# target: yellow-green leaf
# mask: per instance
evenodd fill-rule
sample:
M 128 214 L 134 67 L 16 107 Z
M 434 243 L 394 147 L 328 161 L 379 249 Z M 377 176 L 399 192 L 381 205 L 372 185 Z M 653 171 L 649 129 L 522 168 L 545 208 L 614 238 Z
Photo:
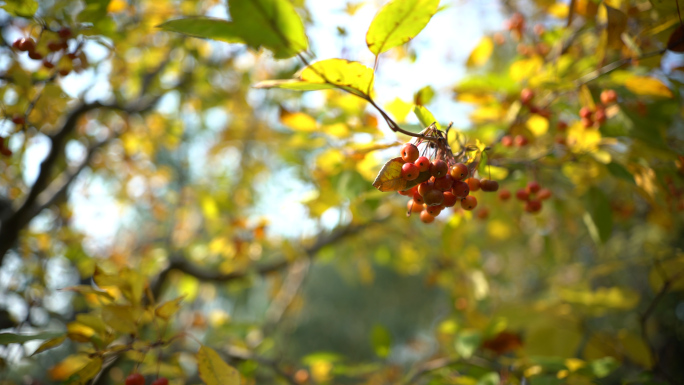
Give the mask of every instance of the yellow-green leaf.
M 429 179 L 431 175 L 429 171 L 421 172 L 417 178 L 411 181 L 401 178 L 401 173 L 402 165 L 405 163 L 401 157 L 397 157 L 390 160 L 383 166 L 372 185 L 382 192 L 393 191 L 403 191 L 411 188 Z
M 674 93 L 664 84 L 660 80 L 653 77 L 643 76 L 635 76 L 625 80 L 625 86 L 635 94 L 640 95 L 672 98 Z
M 45 351 L 51 349 L 60 345 L 66 340 L 66 335 L 65 335 L 58 337 L 47 340 L 42 343 L 34 353 L 32 353 L 32 356 Z
M 217 40 L 232 43 L 244 43 L 253 48 L 257 49 L 262 46 L 272 51 L 277 59 L 288 58 L 294 56 L 308 48 L 308 41 L 302 21 L 296 12 L 292 3 L 286 0 L 229 0 L 229 10 L 232 21 L 206 17 L 198 17 L 170 20 L 157 27 L 167 31 L 183 33 L 191 36 Z
M 475 47 L 469 56 L 466 63 L 467 67 L 476 67 L 484 65 L 489 59 L 493 51 L 494 45 L 493 41 L 491 37 L 486 36 L 481 39 L 479 44 Z
M 181 296 L 173 300 L 165 302 L 158 306 L 155 310 L 155 314 L 159 317 L 165 319 L 163 320 L 167 320 L 172 316 L 180 309 L 180 303 L 185 296 Z
M 123 333 L 132 334 L 137 332 L 136 317 L 136 313 L 139 313 L 131 306 L 124 306 L 112 305 L 102 307 L 102 319 L 108 326 L 117 331 Z
M 282 88 L 303 91 L 339 88 L 359 96 L 364 97 L 371 95 L 373 84 L 373 70 L 361 63 L 342 59 L 328 59 L 313 64 L 303 69 L 299 74 L 296 79 L 286 80 L 269 80 L 258 83 L 253 87 L 258 88 Z
M 430 126 L 434 122 L 437 128 L 441 129 L 441 127 L 431 112 L 425 107 L 416 105 L 413 109 L 414 113 L 423 126 L 426 127 Z
M 405 121 L 408 114 L 412 109 L 413 104 L 405 102 L 401 98 L 397 97 L 393 101 L 386 104 L 385 107 L 388 112 L 394 117 L 396 122 L 401 123 Z
M 437 10 L 439 5 L 439 0 L 393 0 L 384 5 L 376 15 L 371 23 L 366 35 L 366 40 L 369 50 L 377 56 L 381 53 L 407 42 L 414 38 L 419 32 L 423 30 Z
M 198 369 L 200 377 L 205 384 L 210 385 L 239 385 L 240 381 L 240 376 L 238 371 L 223 361 L 219 354 L 214 350 L 206 346 L 201 346 L 197 355 Z

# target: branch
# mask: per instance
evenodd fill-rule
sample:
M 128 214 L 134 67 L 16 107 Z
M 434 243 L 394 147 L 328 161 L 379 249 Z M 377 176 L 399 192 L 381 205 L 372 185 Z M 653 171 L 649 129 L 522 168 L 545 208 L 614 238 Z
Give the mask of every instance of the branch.
M 179 252 L 175 256 L 171 257 L 169 265 L 163 270 L 159 274 L 156 280 L 151 284 L 151 288 L 154 298 L 159 298 L 164 284 L 172 270 L 178 270 L 184 273 L 206 282 L 228 282 L 245 278 L 251 274 L 262 276 L 278 271 L 290 265 L 291 261 L 285 258 L 266 264 L 259 266 L 252 270 L 239 271 L 226 274 L 218 272 L 212 269 L 198 266 L 185 259 L 183 253 Z M 388 217 L 384 217 L 359 225 L 350 225 L 339 228 L 329 233 L 320 235 L 311 246 L 303 250 L 303 254 L 310 259 L 314 258 L 319 251 L 324 247 L 335 243 L 349 236 L 359 232 L 371 225 L 385 221 Z
M 647 58 L 664 54 L 667 50 L 667 48 L 656 51 L 646 53 L 634 58 L 627 58 L 623 59 L 607 64 L 607 65 L 589 73 L 581 77 L 575 81 L 576 87 L 579 87 L 596 79 L 633 61 L 634 60 L 639 60 Z
M 38 206 L 38 198 L 48 187 L 52 179 L 52 174 L 59 160 L 63 154 L 66 141 L 75 130 L 81 117 L 92 110 L 102 108 L 121 111 L 129 114 L 145 112 L 155 106 L 160 97 L 155 97 L 148 101 L 140 100 L 125 106 L 117 103 L 107 105 L 99 102 L 83 103 L 70 112 L 59 130 L 48 138 L 52 144 L 49 153 L 41 163 L 38 177 L 17 210 L 6 214 L 4 218 L 0 218 L 0 266 L 9 248 L 13 246 L 18 237 L 21 230 L 39 213 L 41 209 L 47 207 L 45 203 L 53 199 L 49 198 Z M 72 178 L 66 178 L 71 184 L 77 175 L 72 175 Z M 63 188 L 69 188 L 67 183 Z

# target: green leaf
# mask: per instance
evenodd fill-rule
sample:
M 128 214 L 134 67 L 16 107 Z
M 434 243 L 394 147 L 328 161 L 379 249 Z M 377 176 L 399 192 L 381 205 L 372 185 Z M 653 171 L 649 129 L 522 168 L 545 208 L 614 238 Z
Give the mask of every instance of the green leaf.
M 416 36 L 419 32 L 423 30 L 437 10 L 439 5 L 439 0 L 392 0 L 385 5 L 377 14 L 371 23 L 366 36 L 366 40 L 369 50 L 375 54 L 376 56 L 393 48 L 408 42 Z
M 5 5 L 0 6 L 8 13 L 13 16 L 27 18 L 32 18 L 38 9 L 38 2 L 35 0 L 5 0 Z
M 607 196 L 602 191 L 595 187 L 592 187 L 585 196 L 587 211 L 589 218 L 595 227 L 597 234 L 592 235 L 602 242 L 606 242 L 611 237 L 613 223 L 611 206 Z M 593 231 L 588 220 L 585 219 L 591 232 Z
M 411 181 L 407 181 L 401 177 L 401 170 L 404 163 L 406 163 L 401 157 L 397 157 L 390 160 L 385 164 L 374 181 L 372 185 L 382 192 L 395 191 L 402 191 L 407 190 L 431 178 L 429 170 L 420 173 L 417 178 Z
M 614 176 L 625 180 L 636 185 L 634 177 L 625 167 L 618 163 L 612 162 L 606 165 L 609 172 Z
M 356 95 L 364 98 L 369 97 L 372 91 L 373 83 L 373 70 L 358 62 L 350 61 L 342 59 L 328 59 L 313 64 L 303 69 L 298 75 L 296 79 L 286 80 L 271 80 L 260 82 L 253 87 L 258 88 L 282 88 L 303 91 L 339 88 Z
M 240 381 L 240 376 L 238 371 L 223 361 L 219 354 L 214 350 L 204 345 L 200 347 L 197 357 L 199 375 L 203 382 L 208 385 L 239 385 Z
M 497 385 L 501 383 L 500 375 L 496 372 L 491 372 L 484 375 L 478 380 L 477 385 Z
M 208 17 L 192 17 L 167 21 L 157 27 L 165 31 L 182 33 L 194 37 L 203 38 L 232 43 L 244 43 L 234 23 L 226 20 Z
M 463 330 L 458 336 L 455 343 L 455 349 L 458 354 L 467 359 L 471 357 L 473 354 L 479 347 L 482 341 L 481 333 L 479 331 L 470 329 L 472 330 Z
M 414 104 L 422 106 L 429 104 L 435 95 L 435 92 L 431 86 L 425 86 L 418 91 L 414 95 Z
M 597 378 L 601 378 L 605 377 L 611 373 L 611 372 L 619 367 L 619 363 L 612 357 L 603 357 L 605 358 L 598 359 L 591 362 L 590 365 L 591 370 Z
M 41 344 L 35 352 L 30 355 L 32 356 L 45 351 L 51 349 L 60 345 L 66 340 L 66 335 L 62 335 L 62 336 L 54 338 L 47 340 Z
M 39 334 L 26 335 L 10 333 L 0 333 L 0 345 L 7 345 L 13 343 L 17 343 L 22 344 L 28 341 L 37 340 L 45 340 L 57 337 L 64 333 L 49 332 L 37 333 Z
M 381 325 L 375 325 L 372 330 L 371 335 L 371 341 L 375 351 L 378 356 L 383 358 L 389 356 L 392 340 L 391 335 L 387 329 Z
M 416 105 L 413 110 L 418 119 L 424 127 L 427 127 L 433 123 L 435 123 L 437 128 L 441 129 L 441 127 L 433 115 L 426 107 L 422 106 Z
M 196 37 L 219 40 L 234 43 L 244 43 L 252 48 L 257 49 L 262 46 L 272 51 L 276 59 L 282 59 L 292 57 L 308 49 L 308 41 L 302 21 L 296 12 L 293 5 L 288 0 L 229 0 L 229 10 L 232 21 L 203 17 L 172 20 L 162 24 L 158 27 L 168 31 L 184 33 Z

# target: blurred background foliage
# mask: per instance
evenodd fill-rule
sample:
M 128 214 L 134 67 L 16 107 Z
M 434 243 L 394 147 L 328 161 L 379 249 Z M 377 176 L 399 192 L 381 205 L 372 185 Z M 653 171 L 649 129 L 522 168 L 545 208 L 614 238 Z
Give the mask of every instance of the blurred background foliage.
M 423 35 L 380 56 L 376 79 L 376 100 L 403 128 L 416 133 L 423 128 L 413 112 L 416 105 L 430 109 L 444 128 L 450 119 L 467 143 L 489 146 L 480 177 L 489 174 L 515 196 L 507 201 L 479 191 L 476 211 L 448 210 L 429 226 L 406 214 L 406 198 L 375 190 L 371 184 L 382 164 L 396 155 L 408 137 L 391 131 L 366 101 L 335 89 L 308 93 L 251 88 L 262 80 L 292 78 L 303 64 L 295 58 L 275 60 L 272 51 L 166 33 L 156 27 L 167 20 L 201 14 L 226 19 L 228 5 L 222 1 L 121 0 L 6 0 L 0 12 L 2 135 L 0 231 L 0 359 L 2 384 L 100 383 L 119 384 L 135 369 L 151 380 L 162 374 L 173 384 L 200 382 L 196 353 L 200 343 L 213 348 L 240 373 L 242 383 L 491 384 L 676 384 L 684 382 L 684 251 L 684 145 L 681 0 L 624 0 L 444 1 Z M 384 1 L 332 2 L 330 14 L 319 3 L 296 0 L 290 2 L 307 30 L 311 52 L 375 64 L 363 41 L 369 23 Z M 537 214 L 526 213 L 514 193 L 535 180 L 554 194 Z M 36 41 L 37 60 L 11 45 L 28 36 Z M 583 106 L 606 114 L 585 125 L 578 113 Z M 616 101 L 601 102 L 604 90 L 616 90 Z M 420 73 L 454 82 L 425 83 Z M 97 370 L 84 380 L 84 367 L 97 361 Z M 533 101 L 520 101 L 523 88 L 534 91 Z M 504 143 L 522 137 L 524 146 Z

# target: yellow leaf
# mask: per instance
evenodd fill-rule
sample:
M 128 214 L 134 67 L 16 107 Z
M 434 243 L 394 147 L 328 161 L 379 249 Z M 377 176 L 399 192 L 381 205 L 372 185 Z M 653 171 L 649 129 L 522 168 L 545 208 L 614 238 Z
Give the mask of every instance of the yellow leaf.
M 586 106 L 593 110 L 594 110 L 596 106 L 590 91 L 588 87 L 586 85 L 582 85 L 580 88 L 578 97 L 581 105 Z
M 55 338 L 49 339 L 43 342 L 34 353 L 31 354 L 31 356 L 35 355 L 58 346 L 64 342 L 66 338 L 66 336 L 61 336 Z
M 651 369 L 653 365 L 653 361 L 651 356 L 649 347 L 645 344 L 643 339 L 639 336 L 622 329 L 618 334 L 618 337 L 624 351 L 631 361 L 636 363 L 647 369 Z
M 404 123 L 408 114 L 411 110 L 414 104 L 405 102 L 397 96 L 393 101 L 385 105 L 386 110 L 394 117 L 397 123 Z
M 337 138 L 345 138 L 350 135 L 350 131 L 348 127 L 345 123 L 336 123 L 332 124 L 322 126 L 322 131 L 327 134 L 333 136 Z
M 293 113 L 288 111 L 284 109 L 280 109 L 280 120 L 282 124 L 295 131 L 306 132 L 315 132 L 318 128 L 318 124 L 316 120 L 312 117 L 306 114 L 301 112 L 297 112 Z
M 653 291 L 657 293 L 662 290 L 665 280 L 670 280 L 677 274 L 684 272 L 684 254 L 680 253 L 676 257 L 659 262 L 659 266 L 654 266 L 649 273 L 649 282 Z M 680 291 L 684 290 L 684 279 L 677 279 L 672 282 L 669 288 L 670 291 Z
M 455 98 L 458 101 L 466 103 L 477 104 L 488 104 L 493 102 L 496 100 L 493 95 L 485 93 L 462 92 L 458 92 Z
M 485 36 L 481 40 L 477 46 L 473 50 L 469 56 L 466 63 L 466 67 L 476 67 L 484 65 L 489 59 L 493 51 L 494 45 L 493 41 L 491 37 Z
M 470 118 L 473 123 L 480 123 L 497 122 L 503 119 L 506 113 L 503 109 L 498 106 L 484 106 L 477 109 L 470 114 Z
M 506 222 L 499 220 L 494 219 L 489 221 L 488 220 L 487 228 L 487 232 L 490 237 L 496 240 L 503 240 L 508 239 L 511 235 L 512 231 L 510 226 Z
M 539 56 L 534 56 L 527 59 L 522 59 L 515 62 L 511 64 L 509 71 L 509 75 L 513 81 L 521 81 L 529 78 L 535 75 L 538 75 L 542 68 L 544 63 L 544 59 Z
M 107 8 L 107 12 L 113 13 L 117 13 L 123 11 L 127 8 L 127 2 L 124 0 L 111 0 L 108 5 Z
M 530 131 L 536 136 L 540 136 L 544 135 L 548 131 L 549 123 L 547 119 L 539 115 L 533 114 L 527 121 L 527 126 Z
M 85 385 L 99 373 L 102 367 L 103 362 L 101 357 L 94 357 L 82 368 L 68 378 L 67 384 L 72 385 Z
M 223 361 L 219 354 L 214 350 L 206 346 L 201 346 L 197 355 L 198 370 L 200 378 L 208 385 L 239 385 L 240 381 L 240 376 L 238 371 Z
M 560 19 L 564 19 L 568 18 L 569 8 L 567 4 L 561 2 L 557 2 L 549 7 L 547 11 L 550 15 Z
M 82 368 L 86 366 L 90 361 L 88 357 L 84 355 L 71 355 L 66 358 L 56 365 L 49 369 L 48 373 L 50 378 L 54 381 L 61 381 L 65 380 Z
M 654 96 L 659 97 L 672 98 L 674 93 L 664 84 L 660 80 L 653 77 L 643 76 L 635 76 L 626 80 L 625 85 L 629 90 L 638 95 Z
M 162 319 L 167 320 L 177 312 L 180 308 L 180 302 L 183 300 L 184 296 L 181 296 L 173 300 L 165 302 L 158 306 L 155 310 L 155 314 Z

